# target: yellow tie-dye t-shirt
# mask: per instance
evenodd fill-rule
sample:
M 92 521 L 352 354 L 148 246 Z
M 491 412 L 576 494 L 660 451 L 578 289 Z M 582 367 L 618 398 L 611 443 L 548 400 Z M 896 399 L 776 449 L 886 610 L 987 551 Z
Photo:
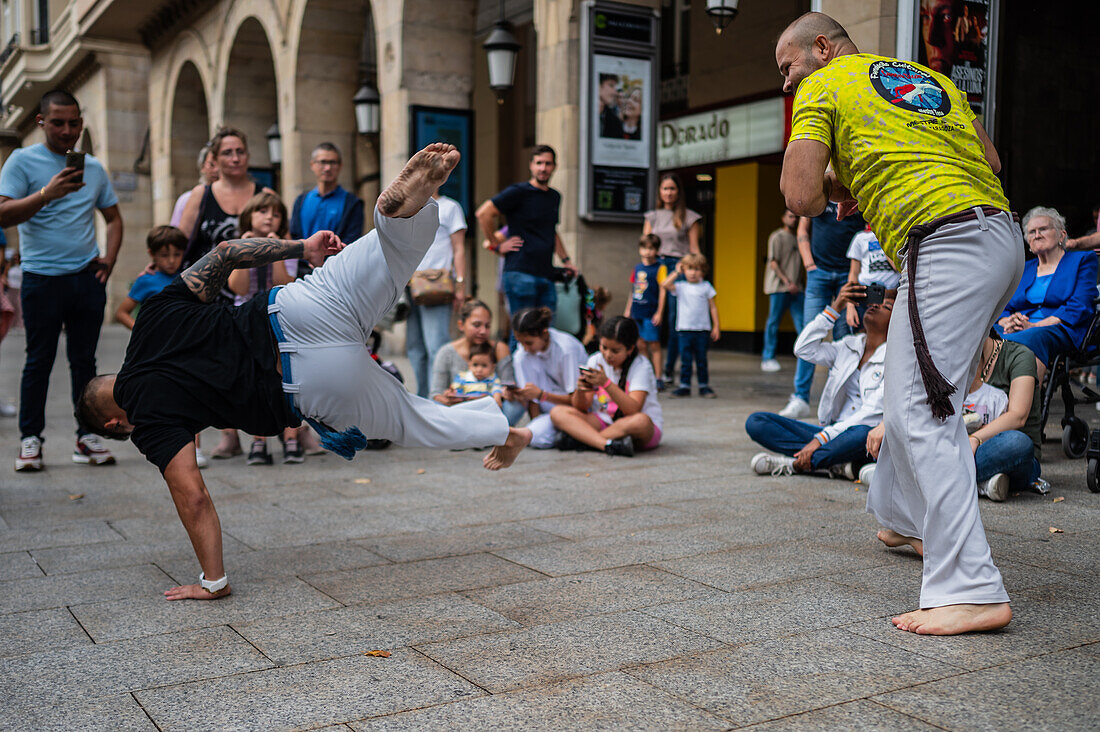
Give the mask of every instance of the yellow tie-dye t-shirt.
M 965 97 L 946 76 L 911 62 L 865 54 L 841 55 L 803 80 L 796 91 L 793 108 L 791 140 L 817 140 L 830 148 L 833 171 L 859 203 L 859 209 L 879 238 L 886 253 L 900 267 L 899 252 L 911 227 L 978 205 L 992 205 L 1007 211 L 1009 207 L 1001 186 L 985 158 L 983 146 L 971 122 L 976 118 Z

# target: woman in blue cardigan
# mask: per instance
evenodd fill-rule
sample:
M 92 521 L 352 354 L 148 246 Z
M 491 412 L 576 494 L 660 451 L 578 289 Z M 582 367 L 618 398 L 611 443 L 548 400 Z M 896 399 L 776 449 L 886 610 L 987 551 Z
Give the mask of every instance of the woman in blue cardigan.
M 1093 252 L 1065 251 L 1064 247 L 1067 237 L 1064 218 L 1053 208 L 1035 207 L 1025 215 L 1022 224 L 1026 240 L 1036 258 L 1025 263 L 1022 279 L 996 326 L 1006 340 L 1023 344 L 1036 354 L 1040 383 L 1051 360 L 1058 354 L 1080 347 L 1094 312 L 1094 300 L 1097 296 L 1097 255 Z

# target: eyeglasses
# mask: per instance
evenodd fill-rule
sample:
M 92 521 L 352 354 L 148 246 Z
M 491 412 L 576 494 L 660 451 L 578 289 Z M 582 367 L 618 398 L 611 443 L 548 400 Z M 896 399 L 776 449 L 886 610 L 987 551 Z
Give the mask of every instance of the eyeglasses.
M 311 163 L 320 167 L 335 167 L 341 165 L 341 161 L 337 160 L 315 160 Z
M 1048 232 L 1053 230 L 1055 228 L 1049 225 L 1048 226 L 1044 226 L 1033 229 L 1026 232 L 1026 237 L 1029 239 L 1034 238 L 1038 236 L 1044 235 Z

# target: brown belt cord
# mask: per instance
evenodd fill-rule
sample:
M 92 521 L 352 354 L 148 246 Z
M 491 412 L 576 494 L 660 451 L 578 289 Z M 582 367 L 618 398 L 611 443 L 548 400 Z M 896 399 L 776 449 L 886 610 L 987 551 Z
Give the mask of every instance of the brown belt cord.
M 949 398 L 957 391 L 957 387 L 945 378 L 936 366 L 930 353 L 919 315 L 915 292 L 916 266 L 921 242 L 941 227 L 948 224 L 974 220 L 979 217 L 973 208 L 962 212 L 938 218 L 926 224 L 916 225 L 910 229 L 906 240 L 907 262 L 907 273 L 909 285 L 908 311 L 914 346 L 922 380 L 927 394 L 926 403 L 930 406 L 933 416 L 942 422 L 955 413 Z M 992 206 L 982 206 L 983 213 L 991 216 L 1004 212 Z M 1018 222 L 1018 214 L 1012 213 L 1012 218 Z

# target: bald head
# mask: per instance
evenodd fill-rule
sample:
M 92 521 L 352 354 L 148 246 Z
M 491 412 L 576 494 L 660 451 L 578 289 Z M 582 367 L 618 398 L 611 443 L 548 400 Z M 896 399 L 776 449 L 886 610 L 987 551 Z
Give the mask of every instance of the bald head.
M 776 61 L 784 80 L 784 92 L 793 93 L 802 79 L 825 65 L 835 57 L 859 52 L 841 24 L 829 16 L 818 12 L 807 12 L 791 23 L 779 37 L 776 47 Z

